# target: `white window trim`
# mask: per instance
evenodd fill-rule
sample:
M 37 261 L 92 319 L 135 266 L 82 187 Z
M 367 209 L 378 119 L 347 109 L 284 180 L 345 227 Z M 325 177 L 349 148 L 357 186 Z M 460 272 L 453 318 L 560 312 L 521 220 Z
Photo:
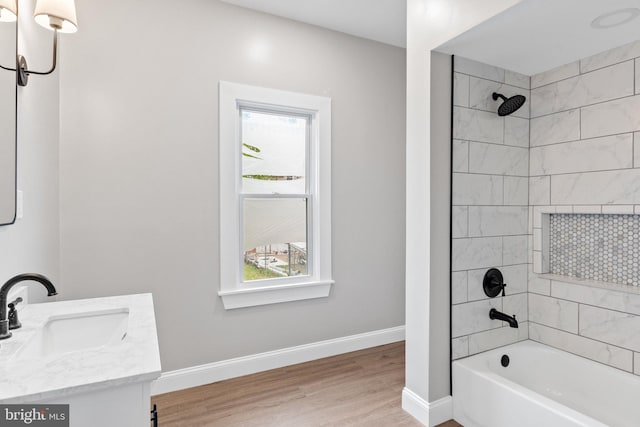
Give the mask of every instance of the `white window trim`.
M 225 309 L 230 309 L 325 297 L 329 295 L 333 283 L 331 265 L 331 98 L 258 87 L 221 81 L 219 85 L 219 121 L 220 249 L 220 289 L 218 294 L 222 299 Z M 241 181 L 236 177 L 241 168 L 242 149 L 239 139 L 240 119 L 239 104 L 261 104 L 279 109 L 305 110 L 313 115 L 311 131 L 310 152 L 311 163 L 309 173 L 317 177 L 312 181 L 311 198 L 312 219 L 311 228 L 312 235 L 310 252 L 313 259 L 313 271 L 308 276 L 285 278 L 271 285 L 243 283 L 240 274 L 240 256 L 241 252 L 240 231 L 241 226 L 239 200 Z

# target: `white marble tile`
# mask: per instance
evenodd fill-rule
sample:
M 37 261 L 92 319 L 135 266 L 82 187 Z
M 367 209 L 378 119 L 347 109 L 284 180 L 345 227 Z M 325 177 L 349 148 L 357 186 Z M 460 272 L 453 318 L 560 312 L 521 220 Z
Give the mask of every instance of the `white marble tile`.
M 634 213 L 636 214 L 640 214 L 640 205 L 634 205 Z
M 537 74 L 531 77 L 531 87 L 532 89 L 572 77 L 577 76 L 580 72 L 580 66 L 578 61 L 563 65 L 547 71 Z
M 507 145 L 529 148 L 529 120 L 511 116 L 503 118 L 505 119 L 504 140 L 504 144 Z
M 640 57 L 640 41 L 635 41 L 625 45 L 602 52 L 583 59 L 580 62 L 580 69 L 581 73 L 585 73 L 635 58 Z
M 506 84 L 514 86 L 525 89 L 530 89 L 530 81 L 531 81 L 530 77 L 513 71 L 505 70 L 505 82 Z
M 469 107 L 469 88 L 470 76 L 458 73 L 454 73 L 454 105 L 459 106 L 465 107 Z
M 459 272 L 452 272 L 452 304 L 457 304 L 467 302 L 467 271 L 461 271 Z
M 524 105 L 512 114 L 514 116 L 529 119 L 529 91 L 520 88 L 489 80 L 472 77 L 470 79 L 469 106 L 471 108 L 491 112 L 497 114 L 498 108 L 504 101 L 502 99 L 494 100 L 492 96 L 494 92 L 501 94 L 508 98 L 517 95 L 524 95 L 527 99 Z
M 549 205 L 549 206 L 533 206 L 534 214 L 534 219 L 533 228 L 542 228 L 544 224 L 549 224 L 544 220 L 548 221 L 548 215 L 551 213 L 556 213 L 558 206 L 554 206 Z M 547 216 L 545 219 L 545 215 Z
M 626 62 L 544 86 L 531 91 L 531 117 L 538 117 L 544 115 L 623 97 L 634 95 L 634 65 L 632 60 Z
M 459 238 L 468 237 L 468 206 L 452 206 L 452 238 Z
M 580 335 L 625 348 L 636 351 L 640 351 L 640 317 L 635 315 L 586 305 L 580 305 Z
M 580 109 L 574 109 L 531 119 L 530 126 L 530 146 L 533 147 L 571 141 L 580 140 Z
M 519 322 L 524 322 L 528 320 L 528 296 L 526 292 L 521 294 L 513 295 L 508 295 L 503 298 L 503 312 L 509 315 L 516 315 L 516 319 Z
M 574 333 L 578 333 L 578 304 L 576 303 L 548 297 L 536 294 L 529 294 L 529 319 L 530 321 Z
M 640 58 L 636 58 L 638 59 L 635 59 L 635 93 L 638 94 L 640 93 Z
M 634 150 L 633 165 L 636 168 L 640 168 L 640 132 L 635 132 L 633 135 L 634 146 Z
M 590 305 L 637 315 L 640 315 L 640 294 L 629 293 L 611 288 L 608 289 L 597 287 L 559 281 L 553 280 L 551 287 L 551 295 L 554 297 Z
M 454 71 L 499 82 L 504 82 L 505 76 L 505 70 L 497 67 L 482 63 L 459 56 L 454 56 Z
M 483 280 L 484 276 L 488 269 L 489 268 L 483 268 L 475 270 L 468 270 L 468 291 L 467 300 L 470 301 L 484 300 L 490 298 L 484 293 L 483 286 Z M 494 267 L 500 265 L 499 263 L 490 267 Z
M 469 144 L 467 141 L 457 140 L 453 140 L 453 172 L 468 172 L 469 158 Z
M 602 213 L 605 214 L 633 214 L 634 212 L 634 206 L 632 205 L 603 205 L 602 208 Z
M 454 139 L 468 140 L 501 144 L 504 142 L 504 118 L 500 117 L 494 113 L 458 107 L 454 107 Z
M 533 323 L 529 323 L 529 339 L 572 353 L 627 371 L 631 371 L 632 367 L 632 353 L 631 351 L 589 339 L 576 335 Z
M 489 267 L 500 265 L 502 257 L 502 237 L 490 237 L 488 238 L 458 239 L 452 239 L 452 271 L 458 271 Z
M 572 208 L 574 213 L 587 214 L 597 214 L 602 212 L 602 206 L 600 205 L 576 205 Z
M 475 354 L 518 342 L 528 339 L 528 323 L 524 322 L 519 324 L 519 328 L 504 327 L 491 330 L 470 335 L 468 345 L 469 355 Z
M 533 232 L 533 248 L 536 250 L 541 251 L 542 249 L 542 237 L 543 233 L 542 229 L 534 229 Z
M 503 237 L 503 265 L 526 264 L 528 259 L 528 236 L 524 235 L 525 236 L 507 236 Z
M 503 177 L 498 176 L 467 174 L 454 173 L 452 181 L 453 189 L 453 205 L 501 205 L 503 202 Z
M 504 205 L 511 205 L 524 206 L 528 205 L 528 179 L 525 177 L 518 177 L 504 176 Z
M 531 205 L 546 205 L 550 204 L 550 195 L 551 189 L 549 176 L 542 176 L 538 177 L 533 177 L 529 179 L 529 191 L 530 197 L 529 201 Z
M 625 170 L 571 174 L 552 176 L 551 181 L 551 204 L 571 204 L 575 205 L 592 204 L 640 204 L 640 170 L 636 169 Z
M 528 290 L 529 292 L 549 296 L 551 292 L 551 281 L 540 277 L 536 274 L 531 271 L 529 275 Z
M 563 214 L 573 213 L 573 206 L 571 205 L 557 205 L 555 211 L 556 213 Z
M 501 299 L 484 300 L 455 305 L 452 306 L 452 337 L 454 338 L 495 328 L 502 327 L 502 321 L 493 320 L 489 318 L 489 312 L 491 308 L 495 308 L 501 311 L 502 308 Z
M 455 360 L 466 357 L 470 354 L 469 353 L 468 336 L 461 337 L 452 339 L 452 359 Z
M 564 143 L 531 148 L 530 156 L 530 172 L 531 176 L 551 175 L 569 173 L 610 170 L 629 168 L 633 167 L 633 137 L 631 133 L 624 134 L 573 142 Z
M 545 273 L 544 268 L 543 270 L 542 253 L 539 251 L 533 251 L 533 268 L 534 272 L 540 274 Z
M 507 296 L 527 292 L 528 284 L 528 264 L 521 264 L 519 265 L 513 265 L 500 267 L 504 277 L 505 282 L 507 285 L 505 292 Z
M 634 372 L 636 375 L 640 375 L 640 353 L 634 353 Z
M 500 175 L 528 176 L 529 149 L 524 148 L 476 142 L 469 142 L 469 172 L 474 173 Z
M 469 237 L 476 237 L 499 236 L 516 235 L 527 235 L 528 207 L 498 206 L 469 206 Z
M 640 96 L 633 96 L 584 107 L 581 111 L 581 137 L 584 139 L 630 132 L 640 131 L 640 103 Z

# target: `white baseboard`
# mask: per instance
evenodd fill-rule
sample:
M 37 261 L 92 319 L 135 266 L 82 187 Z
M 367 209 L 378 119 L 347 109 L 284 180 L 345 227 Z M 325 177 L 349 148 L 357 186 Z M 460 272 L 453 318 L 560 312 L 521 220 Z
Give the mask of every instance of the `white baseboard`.
M 405 387 L 402 394 L 402 408 L 425 426 L 432 427 L 445 422 L 453 418 L 453 411 L 452 396 L 447 396 L 433 402 L 427 402 L 415 393 Z
M 198 386 L 255 373 L 314 360 L 405 340 L 405 326 L 391 328 L 324 341 L 263 353 L 162 373 L 159 379 L 153 382 L 151 388 L 151 394 L 156 395 Z

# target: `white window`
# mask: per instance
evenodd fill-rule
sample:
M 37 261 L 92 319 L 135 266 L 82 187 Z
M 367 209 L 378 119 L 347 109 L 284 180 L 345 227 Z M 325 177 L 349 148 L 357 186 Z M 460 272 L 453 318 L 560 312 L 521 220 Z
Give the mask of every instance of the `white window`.
M 224 82 L 220 82 L 220 266 L 221 287 L 219 293 L 226 309 L 245 307 L 329 296 L 333 282 L 331 276 L 331 102 L 329 98 Z

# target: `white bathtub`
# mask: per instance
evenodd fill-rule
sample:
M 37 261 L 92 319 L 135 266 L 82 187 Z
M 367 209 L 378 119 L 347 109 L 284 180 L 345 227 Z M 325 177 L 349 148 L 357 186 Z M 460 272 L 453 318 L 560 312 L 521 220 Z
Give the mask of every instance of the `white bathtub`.
M 453 362 L 453 396 L 454 418 L 465 427 L 566 427 L 572 426 L 606 427 L 640 427 L 640 377 L 531 341 L 525 341 Z M 501 357 L 505 354 L 509 356 L 510 364 L 506 368 L 501 365 Z

